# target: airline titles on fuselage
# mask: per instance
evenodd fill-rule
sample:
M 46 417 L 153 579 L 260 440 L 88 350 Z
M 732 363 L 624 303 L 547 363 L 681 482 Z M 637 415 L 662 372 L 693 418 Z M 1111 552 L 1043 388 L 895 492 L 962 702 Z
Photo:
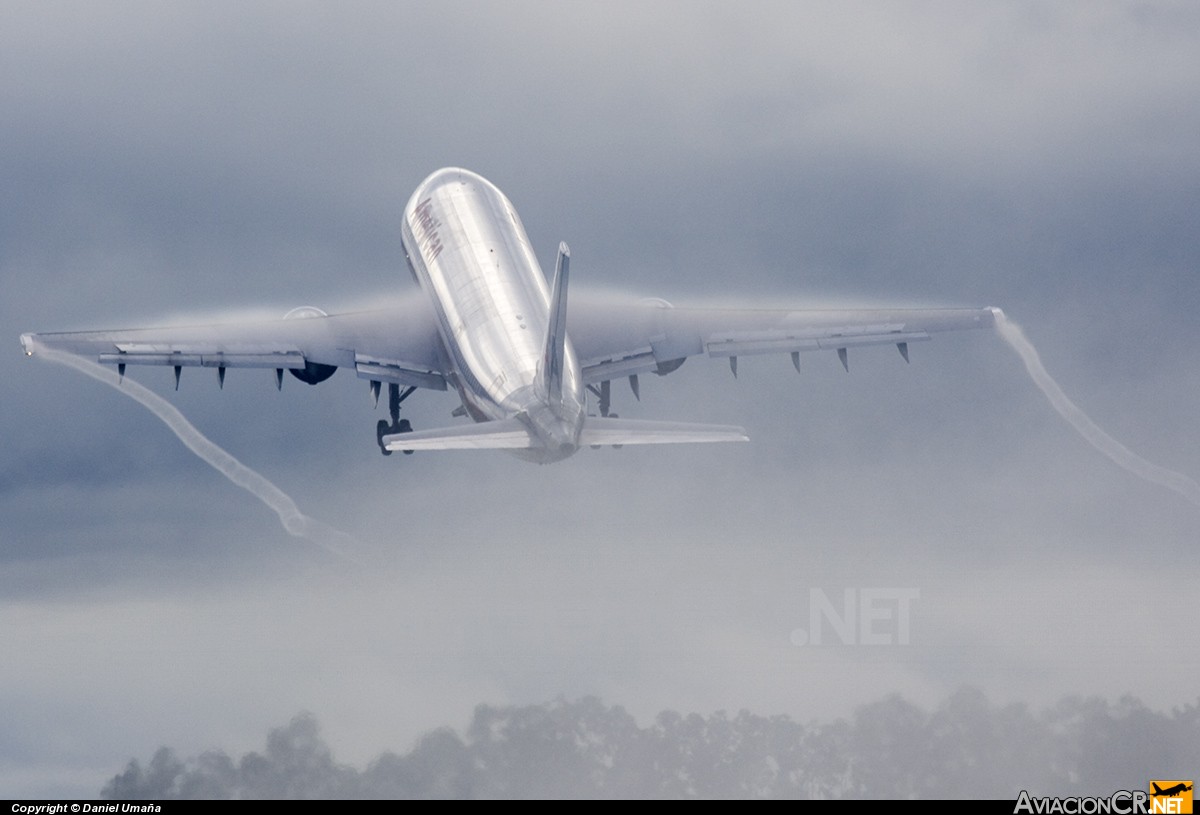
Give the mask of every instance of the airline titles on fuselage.
M 431 199 L 426 198 L 414 208 L 412 217 L 413 221 L 413 230 L 417 237 L 418 245 L 428 254 L 429 260 L 436 259 L 444 248 L 438 232 L 441 222 L 434 217 L 431 210 Z

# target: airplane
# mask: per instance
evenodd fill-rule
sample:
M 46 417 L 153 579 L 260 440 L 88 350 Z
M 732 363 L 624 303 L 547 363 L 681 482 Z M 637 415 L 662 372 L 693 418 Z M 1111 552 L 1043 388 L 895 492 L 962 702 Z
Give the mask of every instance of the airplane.
M 222 388 L 227 368 L 274 368 L 276 386 L 281 389 L 284 371 L 314 386 L 344 367 L 368 382 L 377 405 L 383 382 L 387 383 L 390 420 L 376 423 L 376 443 L 384 454 L 422 450 L 501 449 L 535 463 L 563 460 L 584 447 L 749 440 L 743 427 L 624 419 L 611 411 L 611 382 L 626 378 L 638 400 L 640 374 L 668 375 L 693 356 L 726 358 L 736 378 L 738 357 L 771 353 L 788 354 L 799 372 L 801 352 L 834 350 L 848 372 L 848 350 L 873 345 L 895 345 L 907 363 L 910 345 L 938 332 L 991 327 L 1002 314 L 998 309 L 767 309 L 675 307 L 662 299 L 630 300 L 568 298 L 570 251 L 560 243 L 553 279 L 548 283 L 514 205 L 493 183 L 466 169 L 451 167 L 435 171 L 415 189 L 404 210 L 400 233 L 407 266 L 425 296 L 379 310 L 334 314 L 312 307 L 295 308 L 278 320 L 212 325 L 20 335 L 27 356 L 43 347 L 115 366 L 122 378 L 128 365 L 172 366 L 177 390 L 184 367 L 216 368 Z M 462 404 L 452 414 L 475 420 L 470 424 L 416 431 L 399 415 L 402 401 L 419 389 L 455 390 Z M 589 397 L 595 398 L 596 416 L 588 412 Z
M 1192 785 L 1189 785 L 1185 782 L 1181 782 L 1165 789 L 1160 788 L 1157 783 L 1151 782 L 1154 791 L 1150 795 L 1154 797 L 1173 797 L 1178 795 L 1183 792 L 1189 791 L 1193 789 Z

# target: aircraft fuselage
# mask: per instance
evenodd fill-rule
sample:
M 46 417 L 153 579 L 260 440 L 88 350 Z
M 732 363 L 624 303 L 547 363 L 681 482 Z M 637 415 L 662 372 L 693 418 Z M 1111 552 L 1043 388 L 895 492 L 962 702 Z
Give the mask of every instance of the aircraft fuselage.
M 542 448 L 511 451 L 524 458 L 544 462 L 560 460 L 576 452 L 584 415 L 585 397 L 579 364 L 568 339 L 560 399 L 549 395 L 541 370 L 550 314 L 550 289 L 514 206 L 500 190 L 481 176 L 463 169 L 449 168 L 437 171 L 420 184 L 405 207 L 401 239 L 411 273 L 432 302 L 451 380 L 470 416 L 477 422 L 517 418 L 541 441 Z

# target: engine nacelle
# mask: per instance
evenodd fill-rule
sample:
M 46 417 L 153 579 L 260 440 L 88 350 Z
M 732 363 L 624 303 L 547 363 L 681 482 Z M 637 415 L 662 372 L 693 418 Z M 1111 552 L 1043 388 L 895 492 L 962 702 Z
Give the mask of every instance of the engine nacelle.
M 686 358 L 679 358 L 658 362 L 653 372 L 659 376 L 664 376 L 677 370 L 686 360 Z M 649 306 L 661 309 L 673 309 L 675 306 L 665 299 L 653 297 L 639 299 L 639 305 Z
M 307 360 L 305 368 L 299 369 L 288 369 L 293 376 L 301 381 L 311 385 L 315 385 L 328 379 L 336 372 L 337 367 L 313 362 Z
M 319 308 L 311 306 L 303 306 L 292 309 L 284 315 L 284 320 L 300 319 L 319 318 L 328 317 L 328 314 Z
M 306 366 L 301 369 L 289 369 L 290 374 L 299 380 L 311 385 L 315 385 L 330 378 L 337 370 L 336 366 L 317 363 L 306 360 Z M 303 306 L 291 310 L 284 315 L 284 320 L 321 318 L 329 316 L 326 312 L 318 308 L 310 306 Z

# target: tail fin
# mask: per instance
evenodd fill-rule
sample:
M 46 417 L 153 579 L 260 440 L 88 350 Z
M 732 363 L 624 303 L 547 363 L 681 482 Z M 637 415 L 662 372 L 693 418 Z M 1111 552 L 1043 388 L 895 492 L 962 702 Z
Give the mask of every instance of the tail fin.
M 566 318 L 570 252 L 566 242 L 560 242 L 555 274 L 551 293 L 549 319 L 544 345 L 541 374 L 542 381 L 546 391 L 552 402 L 561 401 L 566 353 Z

